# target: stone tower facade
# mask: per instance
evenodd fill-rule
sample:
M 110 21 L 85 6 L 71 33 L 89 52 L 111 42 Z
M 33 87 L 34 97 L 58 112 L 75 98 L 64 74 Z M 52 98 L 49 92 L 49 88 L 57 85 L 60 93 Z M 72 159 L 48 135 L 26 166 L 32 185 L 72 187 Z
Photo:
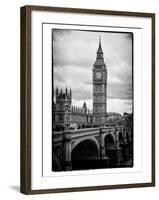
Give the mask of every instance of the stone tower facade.
M 104 62 L 103 53 L 101 44 L 101 40 L 99 37 L 99 47 L 98 47 L 96 60 L 93 66 L 93 71 L 92 69 L 93 77 L 93 123 L 96 124 L 104 125 L 106 123 L 107 109 L 107 68 L 105 63 Z
M 75 124 L 79 127 L 85 127 L 91 124 L 91 115 L 87 106 L 86 102 L 84 102 L 82 107 L 73 106 L 72 103 L 72 93 L 71 88 L 68 92 L 67 86 L 64 92 L 61 88 L 60 92 L 57 87 L 56 90 L 56 100 L 57 101 L 53 102 L 53 129 L 55 130 L 56 128 L 62 130 L 69 128 L 75 125 Z
M 69 127 L 70 125 L 71 113 L 71 109 L 72 93 L 70 88 L 70 91 L 68 91 L 67 86 L 64 93 L 61 88 L 61 91 L 59 91 L 57 87 L 56 90 L 56 106 L 54 112 L 55 110 L 55 124 L 61 124 L 66 127 Z

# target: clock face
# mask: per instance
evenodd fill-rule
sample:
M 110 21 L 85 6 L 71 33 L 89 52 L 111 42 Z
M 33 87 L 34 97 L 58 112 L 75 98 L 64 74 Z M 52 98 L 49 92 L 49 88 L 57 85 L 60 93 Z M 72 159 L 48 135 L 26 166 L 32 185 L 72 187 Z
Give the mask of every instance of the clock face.
M 102 77 L 101 73 L 100 72 L 96 72 L 96 78 L 99 79 Z

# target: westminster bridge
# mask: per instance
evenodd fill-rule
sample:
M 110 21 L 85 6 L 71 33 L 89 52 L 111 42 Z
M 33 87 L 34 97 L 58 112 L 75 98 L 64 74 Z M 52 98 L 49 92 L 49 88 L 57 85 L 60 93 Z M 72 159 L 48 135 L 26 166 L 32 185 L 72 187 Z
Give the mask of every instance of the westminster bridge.
M 123 167 L 127 166 L 132 167 L 133 163 L 132 162 L 133 152 L 132 143 L 132 129 L 128 127 L 122 126 L 107 126 L 109 127 L 97 128 L 93 128 L 72 130 L 53 132 L 52 140 L 53 144 L 52 157 L 53 155 L 52 170 L 55 171 L 67 171 L 81 169 L 92 169 L 114 167 Z M 130 158 L 131 162 L 127 162 L 128 158 Z

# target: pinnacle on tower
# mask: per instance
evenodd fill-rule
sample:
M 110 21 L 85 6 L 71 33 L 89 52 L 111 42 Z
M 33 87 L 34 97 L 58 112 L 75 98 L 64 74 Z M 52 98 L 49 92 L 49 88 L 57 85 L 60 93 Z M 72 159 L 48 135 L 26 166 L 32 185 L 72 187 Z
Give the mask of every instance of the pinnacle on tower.
M 67 95 L 67 84 L 66 86 L 65 92 Z
M 97 54 L 100 54 L 98 55 L 102 54 L 103 56 L 103 53 L 101 45 L 101 36 L 99 36 L 99 46 L 97 52 Z
M 84 108 L 88 107 L 87 106 L 85 101 L 84 100 L 83 107 Z
M 83 104 L 83 108 L 85 113 L 87 112 L 87 106 L 85 101 Z
M 56 96 L 58 96 L 58 88 L 56 86 Z
M 94 66 L 105 66 L 103 55 L 103 52 L 101 42 L 101 38 L 99 35 L 99 46 L 98 47 L 96 60 L 94 64 Z

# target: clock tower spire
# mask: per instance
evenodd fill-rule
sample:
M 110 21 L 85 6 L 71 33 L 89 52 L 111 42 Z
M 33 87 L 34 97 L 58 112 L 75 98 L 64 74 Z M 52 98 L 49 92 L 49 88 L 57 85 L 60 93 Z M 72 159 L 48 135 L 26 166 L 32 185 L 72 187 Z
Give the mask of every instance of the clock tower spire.
M 103 125 L 106 123 L 107 107 L 107 68 L 105 62 L 104 64 L 103 52 L 101 42 L 101 37 L 99 37 L 99 44 L 97 52 L 96 60 L 93 66 L 93 71 L 92 69 L 93 75 L 93 123 L 99 125 Z

